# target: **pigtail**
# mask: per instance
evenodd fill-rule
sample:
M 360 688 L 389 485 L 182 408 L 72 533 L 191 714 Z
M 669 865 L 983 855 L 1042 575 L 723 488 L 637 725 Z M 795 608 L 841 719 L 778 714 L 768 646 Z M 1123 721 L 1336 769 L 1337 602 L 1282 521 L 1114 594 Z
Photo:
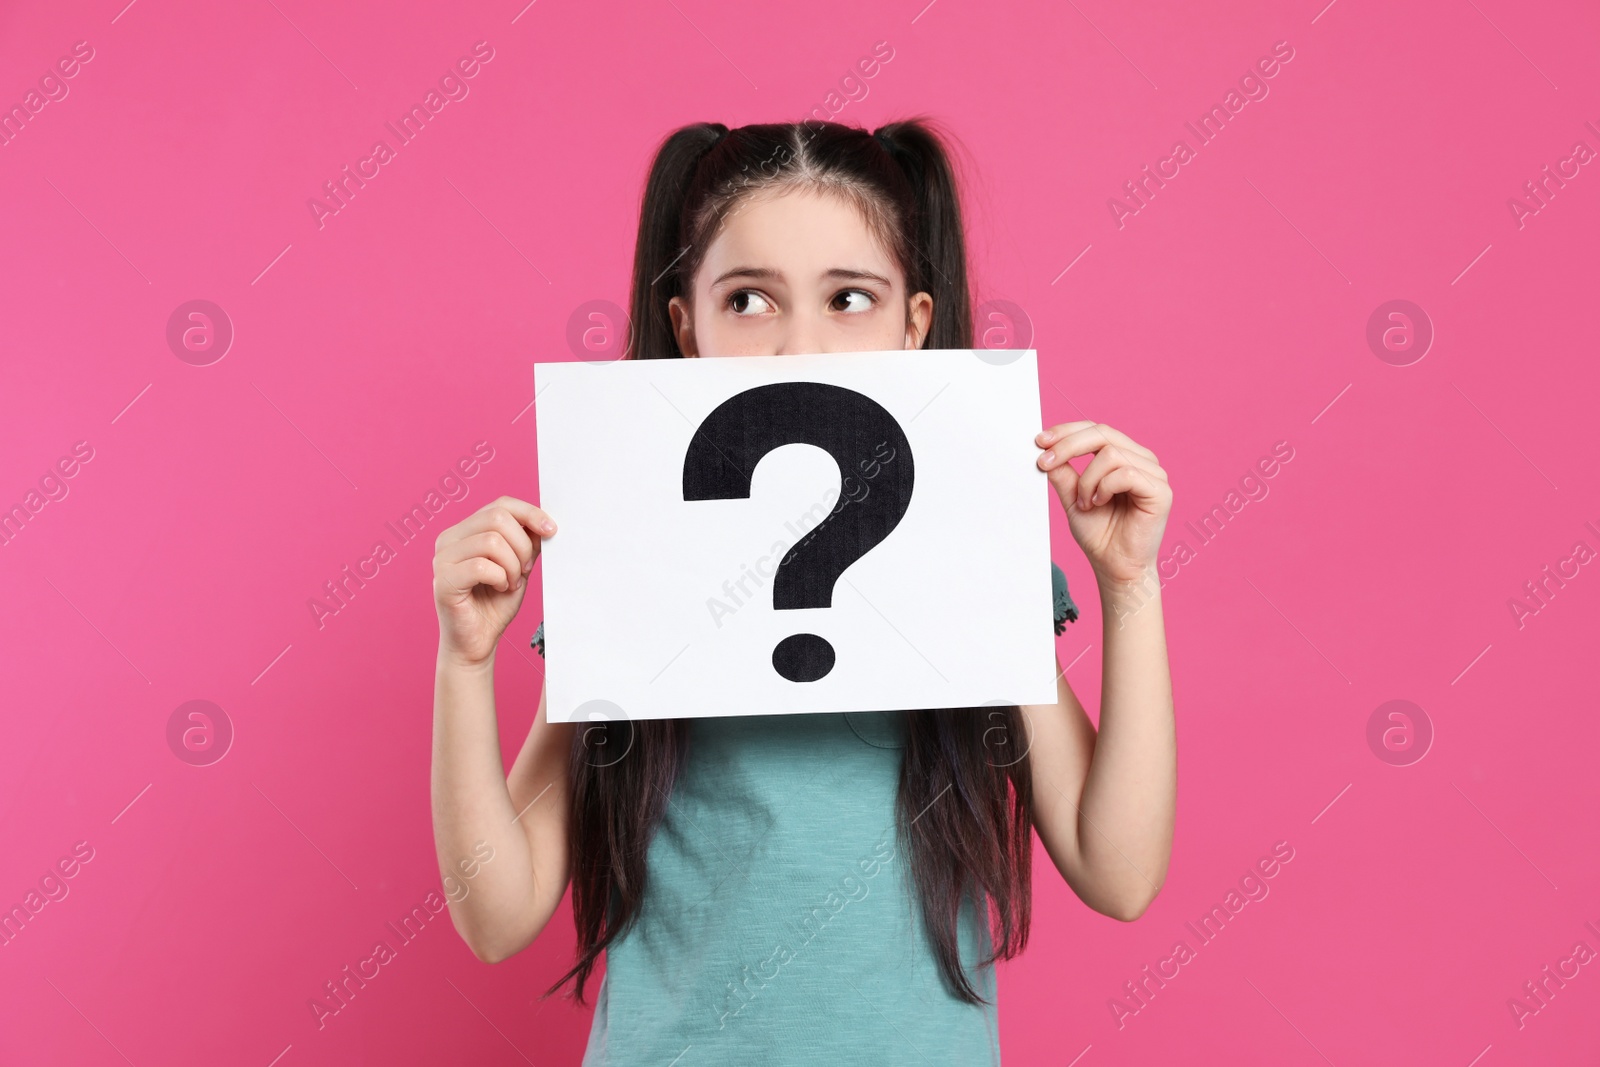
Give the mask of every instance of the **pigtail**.
M 722 123 L 697 123 L 678 128 L 661 144 L 653 161 L 642 198 L 631 291 L 629 336 L 624 359 L 670 358 L 679 355 L 667 305 L 673 296 L 684 295 L 681 269 L 677 269 L 684 250 L 680 244 L 682 219 L 686 196 L 700 161 L 729 131 Z
M 585 986 L 602 953 L 638 920 L 648 882 L 647 853 L 687 756 L 689 719 L 668 719 L 578 722 L 568 763 L 569 798 L 568 827 L 570 898 L 577 938 L 577 960 L 544 994 L 548 998 L 570 980 L 575 981 L 575 999 L 583 1006 Z
M 936 960 L 953 994 L 966 1003 L 985 1002 L 964 968 L 960 948 L 961 911 L 971 903 L 990 921 L 991 949 L 976 961 L 981 968 L 1021 954 L 1031 927 L 1032 773 L 1028 753 L 1028 726 L 1020 707 L 1014 706 L 928 710 L 907 713 L 907 742 L 901 768 L 896 814 L 900 837 L 909 843 L 909 862 Z M 873 136 L 903 173 L 912 191 L 913 208 L 907 221 L 914 263 L 907 268 L 909 289 L 927 291 L 934 299 L 934 314 L 924 349 L 969 349 L 974 347 L 964 231 L 955 172 L 943 141 L 924 118 L 880 126 Z
M 647 885 L 647 853 L 687 754 L 688 719 L 580 723 L 570 751 L 568 841 L 572 909 L 577 936 L 576 963 L 542 995 L 547 998 L 572 980 L 577 1002 L 583 1006 L 585 986 L 602 953 L 637 921 Z M 646 183 L 636 244 L 626 359 L 679 357 L 667 303 L 683 289 L 681 226 L 687 196 L 703 158 L 725 137 L 729 128 L 716 122 L 687 125 L 673 132 L 658 149 Z
M 1028 725 L 1016 705 L 907 711 L 906 745 L 900 774 L 896 821 L 901 840 L 908 842 L 908 865 L 918 888 L 923 921 L 930 933 L 934 955 L 954 994 L 969 1004 L 983 1001 L 963 966 L 959 937 L 962 910 L 970 905 L 989 921 L 992 947 L 975 962 L 982 968 L 1020 953 L 1027 944 L 1031 922 L 1032 788 Z
M 915 207 L 909 223 L 916 262 L 907 266 L 910 291 L 927 291 L 934 299 L 934 316 L 923 348 L 938 349 L 966 349 L 974 347 L 972 313 L 969 301 L 965 239 L 955 173 L 942 141 L 926 119 L 913 119 L 883 125 L 872 135 L 904 173 L 913 190 Z

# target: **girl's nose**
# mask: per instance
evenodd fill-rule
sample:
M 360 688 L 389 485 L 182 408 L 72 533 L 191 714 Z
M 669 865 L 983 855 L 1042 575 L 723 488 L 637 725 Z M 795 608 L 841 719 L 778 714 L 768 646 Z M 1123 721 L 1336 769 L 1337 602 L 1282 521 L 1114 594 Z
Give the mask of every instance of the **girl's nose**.
M 821 352 L 825 350 L 821 346 L 820 333 L 813 322 L 791 321 L 780 343 L 776 354 L 780 355 Z

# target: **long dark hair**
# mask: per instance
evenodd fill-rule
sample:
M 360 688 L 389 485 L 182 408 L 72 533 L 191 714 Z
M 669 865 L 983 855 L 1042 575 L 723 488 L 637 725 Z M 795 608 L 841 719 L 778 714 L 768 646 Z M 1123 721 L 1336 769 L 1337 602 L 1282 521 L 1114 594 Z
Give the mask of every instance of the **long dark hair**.
M 755 124 L 732 129 L 718 123 L 690 124 L 671 133 L 657 150 L 644 192 L 635 255 L 626 359 L 681 358 L 667 307 L 673 296 L 692 297 L 692 279 L 724 215 L 757 190 L 797 185 L 823 189 L 854 203 L 904 270 L 908 293 L 927 292 L 933 297 L 933 317 L 923 348 L 974 348 L 964 233 L 954 171 L 941 138 L 926 118 L 915 118 L 869 131 L 832 122 Z M 1020 707 L 1013 706 L 908 711 L 895 819 L 903 854 L 909 856 L 924 918 L 943 977 L 954 994 L 969 1004 L 985 1003 L 966 976 L 958 950 L 959 909 L 970 899 L 991 923 L 992 949 L 980 966 L 1017 955 L 1027 943 L 1031 902 L 1032 789 L 1027 736 Z M 570 763 L 569 854 L 578 961 L 544 996 L 575 979 L 578 1003 L 597 958 L 637 917 L 646 883 L 646 852 L 688 751 L 688 719 L 581 724 L 574 734 Z

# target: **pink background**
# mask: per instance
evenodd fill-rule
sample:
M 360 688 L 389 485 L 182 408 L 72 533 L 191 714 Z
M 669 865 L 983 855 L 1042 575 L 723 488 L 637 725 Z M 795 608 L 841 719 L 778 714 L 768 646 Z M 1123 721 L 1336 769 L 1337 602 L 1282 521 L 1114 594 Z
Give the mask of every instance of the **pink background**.
M 1520 624 L 1508 602 L 1583 542 L 1600 550 L 1593 322 L 1600 178 L 1591 162 L 1520 226 L 1507 202 L 1583 143 L 1600 149 L 1599 13 L 1583 3 L 1231 4 L 1222 12 L 1107 4 L 817 3 L 762 8 L 712 2 L 359 4 L 9 3 L 0 14 L 0 102 L 10 108 L 80 39 L 95 55 L 0 153 L 2 507 L 18 505 L 81 440 L 93 455 L 0 551 L 6 743 L 0 746 L 0 907 L 15 906 L 81 840 L 94 855 L 0 955 L 0 1062 L 35 1064 L 577 1063 L 590 1014 L 536 996 L 566 966 L 573 932 L 565 909 L 537 945 L 498 967 L 476 962 L 442 913 L 320 1031 L 307 1002 L 439 885 L 428 809 L 434 614 L 429 563 L 436 533 L 503 492 L 537 500 L 532 363 L 569 357 L 568 320 L 588 300 L 625 301 L 639 190 L 652 146 L 678 123 L 800 119 L 880 40 L 894 51 L 840 121 L 935 115 L 967 147 L 976 298 L 1011 300 L 1032 320 L 1049 423 L 1089 416 L 1154 448 L 1175 486 L 1165 598 L 1179 721 L 1181 786 L 1174 857 L 1164 892 L 1140 921 L 1123 925 L 1083 907 L 1038 850 L 1033 941 L 1000 975 L 1003 1051 L 1012 1064 L 1577 1064 L 1600 1053 L 1600 966 L 1586 965 L 1519 1027 L 1507 1001 L 1583 942 L 1600 951 L 1593 670 L 1600 568 L 1586 563 Z M 495 55 L 428 127 L 320 229 L 306 204 L 481 39 Z M 1157 160 L 1279 40 L 1295 54 L 1215 140 L 1119 229 L 1106 202 Z M 494 454 L 420 534 L 320 628 L 307 605 L 482 440 Z M 1057 511 L 1053 547 L 1086 614 L 1058 643 L 1076 692 L 1097 706 L 1101 624 L 1090 571 Z M 535 587 L 498 660 L 503 750 L 510 760 L 534 715 L 543 665 L 526 645 L 540 614 Z M 194 298 L 219 304 L 237 333 L 223 359 L 196 367 L 168 348 L 168 317 Z M 1421 361 L 1392 366 L 1366 343 L 1368 317 L 1394 298 L 1420 305 L 1436 335 Z M 204 767 L 179 760 L 166 732 L 177 707 L 195 698 L 218 704 L 235 734 L 225 758 Z M 1394 766 L 1368 745 L 1368 719 L 1387 700 L 1414 701 L 1435 732 L 1424 759 Z M 1188 928 L 1281 840 L 1295 855 L 1210 945 Z M 1295 455 L 1209 544 L 1187 530 L 1282 440 Z M 1182 938 L 1196 956 L 1120 1026 L 1108 1002 Z

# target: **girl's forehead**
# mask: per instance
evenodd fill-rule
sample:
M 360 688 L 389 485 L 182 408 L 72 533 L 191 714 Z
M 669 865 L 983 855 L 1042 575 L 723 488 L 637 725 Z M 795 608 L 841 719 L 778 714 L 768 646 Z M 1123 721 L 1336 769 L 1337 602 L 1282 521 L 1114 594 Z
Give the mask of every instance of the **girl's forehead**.
M 897 278 L 892 258 L 857 207 L 841 197 L 805 188 L 776 193 L 764 192 L 748 196 L 730 210 L 708 248 L 699 273 L 705 285 L 729 269 L 746 267 L 776 269 L 791 283 L 809 281 L 836 267 L 868 270 Z

